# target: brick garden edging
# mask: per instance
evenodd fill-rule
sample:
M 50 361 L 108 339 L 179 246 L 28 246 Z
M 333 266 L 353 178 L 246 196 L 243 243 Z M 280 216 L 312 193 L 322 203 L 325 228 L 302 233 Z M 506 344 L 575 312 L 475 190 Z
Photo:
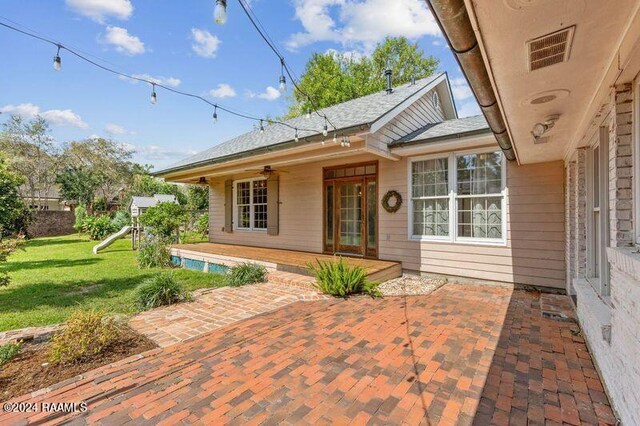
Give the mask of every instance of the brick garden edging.
M 15 343 L 21 341 L 34 341 L 38 342 L 48 340 L 52 335 L 54 333 L 59 330 L 62 326 L 61 324 L 57 324 L 53 325 L 36 327 L 30 327 L 21 329 L 11 330 L 0 332 L 0 345 L 8 343 Z

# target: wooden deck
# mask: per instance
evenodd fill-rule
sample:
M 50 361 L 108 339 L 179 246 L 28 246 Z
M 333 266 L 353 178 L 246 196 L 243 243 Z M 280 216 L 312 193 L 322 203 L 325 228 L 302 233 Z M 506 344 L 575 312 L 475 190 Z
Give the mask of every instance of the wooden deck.
M 307 265 L 311 263 L 315 264 L 316 260 L 327 261 L 334 259 L 333 255 L 278 249 L 214 243 L 197 243 L 195 244 L 178 244 L 172 246 L 172 255 L 182 257 L 214 263 L 219 263 L 229 266 L 240 262 L 253 261 L 264 265 L 267 269 L 284 271 L 297 273 L 305 275 L 310 275 Z M 343 258 L 351 265 L 357 265 L 365 268 L 370 281 L 384 281 L 401 276 L 402 272 L 401 263 L 381 260 L 350 257 Z

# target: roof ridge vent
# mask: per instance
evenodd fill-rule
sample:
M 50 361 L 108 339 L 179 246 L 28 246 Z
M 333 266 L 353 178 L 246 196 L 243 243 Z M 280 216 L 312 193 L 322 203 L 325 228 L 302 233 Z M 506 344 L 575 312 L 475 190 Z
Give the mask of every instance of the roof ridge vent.
M 575 26 L 571 26 L 555 32 L 527 41 L 528 61 L 528 70 L 532 71 L 550 66 L 562 62 L 566 62 L 569 58 Z

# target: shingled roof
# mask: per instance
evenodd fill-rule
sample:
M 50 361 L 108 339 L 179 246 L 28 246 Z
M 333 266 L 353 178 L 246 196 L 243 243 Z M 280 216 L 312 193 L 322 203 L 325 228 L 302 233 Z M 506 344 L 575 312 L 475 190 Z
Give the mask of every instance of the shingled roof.
M 438 123 L 428 125 L 411 133 L 400 139 L 391 143 L 389 147 L 395 147 L 407 144 L 415 143 L 457 135 L 474 134 L 490 130 L 487 121 L 483 115 L 473 116 L 448 120 Z
M 415 84 L 406 84 L 395 87 L 390 95 L 383 91 L 358 98 L 320 110 L 320 113 L 328 117 L 338 130 L 342 130 L 373 123 L 406 100 L 438 79 L 443 74 L 438 74 L 423 79 L 417 80 Z M 155 174 L 162 174 L 177 169 L 181 169 L 207 162 L 211 162 L 244 153 L 249 153 L 255 150 L 294 141 L 296 130 L 277 124 L 266 125 L 263 133 L 257 129 L 243 134 L 178 162 Z M 284 121 L 291 126 L 300 129 L 318 129 L 318 131 L 311 131 L 299 130 L 298 134 L 301 141 L 304 137 L 318 136 L 324 125 L 324 118 L 314 113 L 310 119 L 304 116 L 298 117 Z

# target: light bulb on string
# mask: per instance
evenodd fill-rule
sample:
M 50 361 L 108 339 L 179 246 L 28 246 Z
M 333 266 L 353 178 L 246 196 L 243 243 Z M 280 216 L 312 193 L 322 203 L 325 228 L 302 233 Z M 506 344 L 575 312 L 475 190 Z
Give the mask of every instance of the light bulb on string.
M 227 19 L 227 1 L 225 0 L 216 0 L 216 5 L 214 11 L 214 19 L 217 24 L 225 24 Z
M 333 139 L 333 143 L 336 144 L 337 144 L 337 136 L 335 132 L 334 131 Z
M 264 128 L 263 121 L 264 120 L 260 119 L 260 123 L 259 127 L 260 133 L 264 133 Z
M 308 108 L 306 113 L 306 117 L 307 119 L 311 119 L 311 113 L 312 115 L 311 108 Z
M 295 134 L 294 138 L 295 142 L 298 142 L 299 140 L 298 130 L 299 129 L 295 128 Z
M 150 98 L 150 102 L 155 105 L 157 102 L 157 96 L 155 90 L 155 84 L 152 83 L 152 92 Z
M 279 89 L 280 93 L 285 93 L 286 91 L 286 78 L 284 74 L 284 59 L 280 58 L 281 64 L 281 74 L 279 80 Z
M 325 138 L 328 134 L 328 129 L 327 120 L 325 116 L 325 123 L 323 127 L 323 131 L 322 133 Z
M 53 60 L 53 67 L 56 71 L 60 71 L 61 69 L 61 58 L 59 55 L 61 47 L 62 46 L 58 45 L 57 50 L 57 52 Z

